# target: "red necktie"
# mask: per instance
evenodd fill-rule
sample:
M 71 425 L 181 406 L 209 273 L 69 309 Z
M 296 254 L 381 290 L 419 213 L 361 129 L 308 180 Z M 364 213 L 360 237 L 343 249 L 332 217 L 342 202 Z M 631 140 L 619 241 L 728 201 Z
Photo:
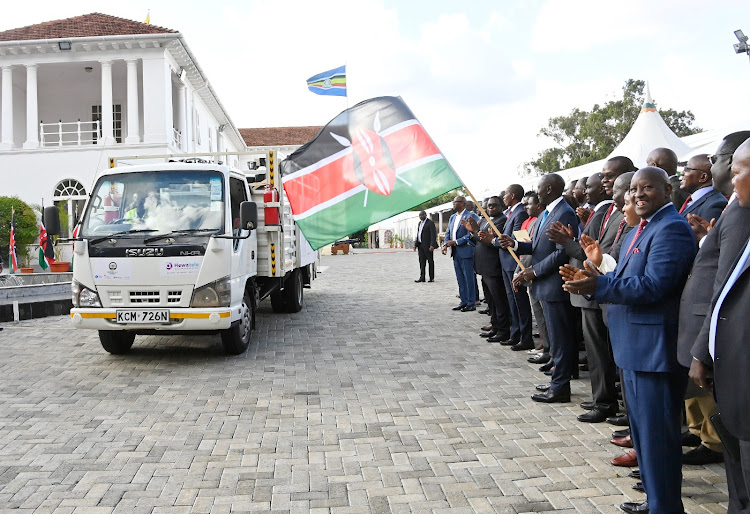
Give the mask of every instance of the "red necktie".
M 614 243 L 618 242 L 626 224 L 626 219 L 622 219 L 620 223 L 618 229 L 618 230 L 614 239 L 613 245 L 615 244 Z
M 639 224 L 633 240 L 632 241 L 626 253 L 626 256 L 629 255 L 640 235 L 644 229 L 648 222 L 647 220 L 643 219 Z
M 679 211 L 679 212 L 681 215 L 686 208 L 691 201 L 692 200 L 692 196 L 691 195 L 687 197 L 687 198 Z
M 603 234 L 608 221 L 613 211 L 614 211 L 615 205 L 616 204 L 612 203 L 609 208 L 607 212 L 600 228 L 599 241 L 600 241 Z

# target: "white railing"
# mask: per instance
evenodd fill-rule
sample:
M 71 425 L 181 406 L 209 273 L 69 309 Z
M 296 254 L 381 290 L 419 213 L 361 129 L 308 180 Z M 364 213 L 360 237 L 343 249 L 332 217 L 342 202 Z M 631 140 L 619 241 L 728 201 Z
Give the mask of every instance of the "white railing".
M 177 148 L 182 149 L 182 136 L 180 132 L 175 128 L 173 128 L 173 132 L 172 137 L 174 146 Z
M 101 135 L 101 121 L 80 121 L 72 122 L 40 123 L 40 144 L 42 147 L 61 146 L 74 146 L 91 145 L 96 144 Z

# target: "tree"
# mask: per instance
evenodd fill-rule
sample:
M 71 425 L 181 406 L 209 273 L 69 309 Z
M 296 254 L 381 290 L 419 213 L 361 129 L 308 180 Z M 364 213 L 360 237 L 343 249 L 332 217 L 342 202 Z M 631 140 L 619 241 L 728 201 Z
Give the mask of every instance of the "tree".
M 629 79 L 624 84 L 622 99 L 610 101 L 603 105 L 595 104 L 590 112 L 575 108 L 569 115 L 550 118 L 547 125 L 538 134 L 549 138 L 557 145 L 539 153 L 538 158 L 523 165 L 524 171 L 529 174 L 545 174 L 603 159 L 612 152 L 628 133 L 640 112 L 643 104 L 645 81 Z M 677 111 L 673 109 L 660 109 L 659 112 L 667 125 L 680 137 L 702 132 L 700 127 L 694 125 L 695 117 L 691 111 Z
M 436 197 L 410 209 L 412 211 L 419 211 L 426 210 L 432 207 L 438 206 L 447 203 L 452 202 L 455 197 L 459 195 L 466 195 L 461 189 L 454 189 L 454 190 L 444 193 Z
M 28 256 L 28 251 L 27 246 L 35 242 L 39 235 L 39 227 L 37 224 L 37 219 L 31 206 L 14 196 L 15 197 L 0 197 L 0 249 L 3 253 L 3 260 L 6 261 L 8 255 L 10 238 L 10 226 L 12 214 L 12 209 L 15 209 L 15 238 L 19 262 L 27 262 Z M 11 266 L 8 262 L 7 266 Z

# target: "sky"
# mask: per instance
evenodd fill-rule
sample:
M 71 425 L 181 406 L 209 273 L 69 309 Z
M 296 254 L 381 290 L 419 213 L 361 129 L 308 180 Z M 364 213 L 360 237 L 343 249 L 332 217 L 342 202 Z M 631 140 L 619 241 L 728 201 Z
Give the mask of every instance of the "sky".
M 622 87 L 628 78 L 647 80 L 658 107 L 693 111 L 698 127 L 720 129 L 750 121 L 750 58 L 734 53 L 734 30 L 741 29 L 750 35 L 750 3 L 745 0 L 636 0 L 609 2 L 598 0 L 318 0 L 226 0 L 214 3 L 192 0 L 130 0 L 124 3 L 103 4 L 100 0 L 37 0 L 32 10 L 17 1 L 3 6 L 0 31 L 98 11 L 142 22 L 150 10 L 150 23 L 181 32 L 237 128 L 325 124 L 344 109 L 366 99 L 386 95 L 401 96 L 472 191 L 499 190 L 518 179 L 519 168 L 552 143 L 537 135 L 550 118 L 620 97 Z M 346 63 L 349 98 L 318 96 L 306 90 L 306 78 Z

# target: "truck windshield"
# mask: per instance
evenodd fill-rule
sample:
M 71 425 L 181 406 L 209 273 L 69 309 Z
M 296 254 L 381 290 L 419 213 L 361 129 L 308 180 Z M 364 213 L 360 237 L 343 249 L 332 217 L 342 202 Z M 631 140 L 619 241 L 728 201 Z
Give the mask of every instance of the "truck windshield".
M 165 171 L 125 173 L 101 177 L 96 184 L 82 224 L 81 237 L 98 237 L 118 234 L 137 233 L 143 237 L 176 231 L 185 231 L 189 233 L 207 233 L 212 230 L 223 231 L 224 213 L 224 190 L 222 173 L 209 171 Z

